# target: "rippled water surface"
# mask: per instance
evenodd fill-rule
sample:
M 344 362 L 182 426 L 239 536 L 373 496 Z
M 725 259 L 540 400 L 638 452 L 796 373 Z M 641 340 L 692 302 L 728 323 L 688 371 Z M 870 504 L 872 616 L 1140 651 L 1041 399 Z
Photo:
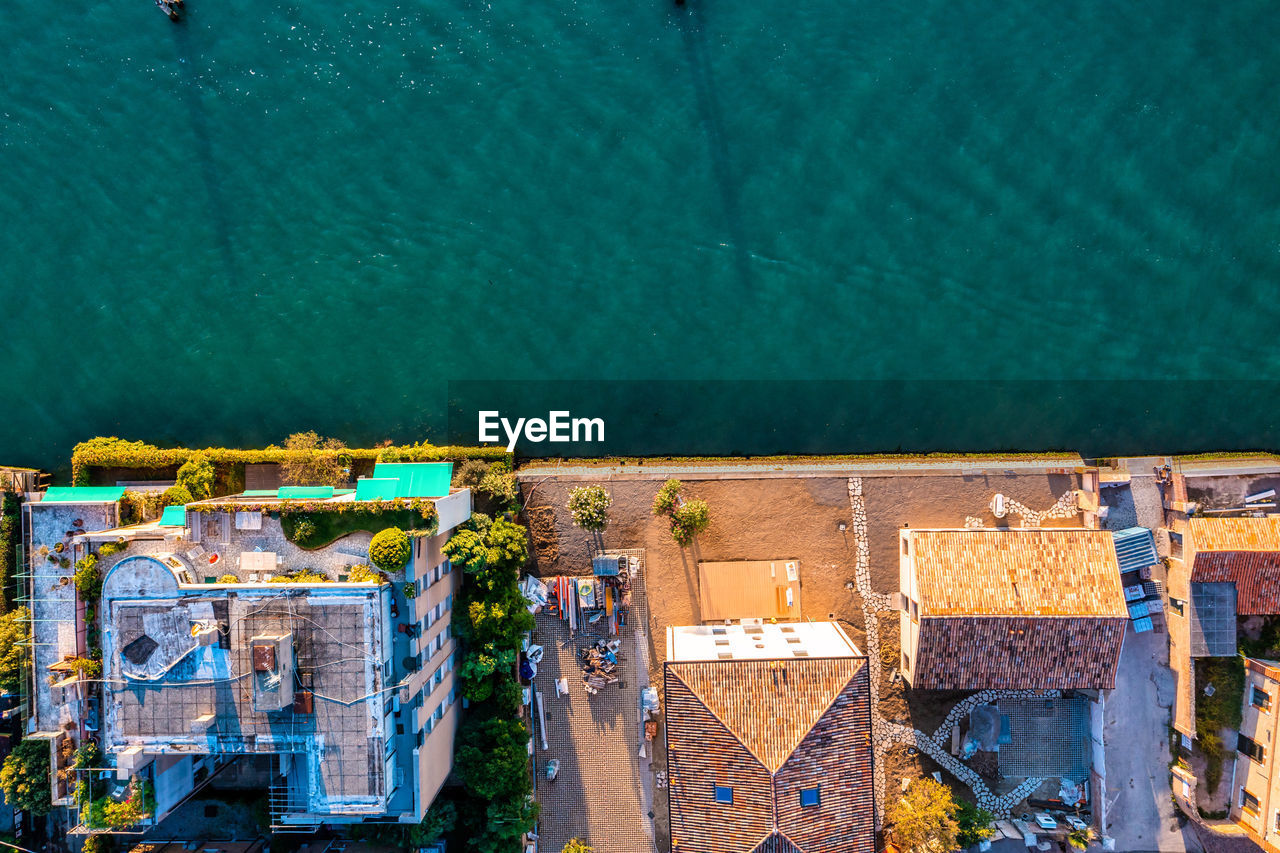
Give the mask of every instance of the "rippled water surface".
M 20 0 L 5 11 L 6 61 L 0 68 L 0 277 L 5 335 L 3 461 L 56 464 L 78 439 L 101 432 L 163 440 L 257 442 L 310 426 L 356 440 L 415 437 L 439 422 L 446 379 L 489 377 L 658 378 L 1276 377 L 1280 250 L 1279 110 L 1280 18 L 1265 0 L 1223 4 L 867 2 L 816 0 L 804 4 L 598 0 L 535 3 L 189 0 L 189 22 L 174 27 L 145 0 L 94 1 L 51 16 L 49 4 Z

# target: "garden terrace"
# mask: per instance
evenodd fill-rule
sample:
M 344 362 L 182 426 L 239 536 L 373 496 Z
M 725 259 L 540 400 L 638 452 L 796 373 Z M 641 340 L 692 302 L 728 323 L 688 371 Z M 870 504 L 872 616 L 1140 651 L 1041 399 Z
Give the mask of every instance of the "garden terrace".
M 244 484 L 244 465 L 256 463 L 278 463 L 309 458 L 316 455 L 338 456 L 350 462 L 353 475 L 368 474 L 378 460 L 415 462 L 457 461 L 467 459 L 480 459 L 492 461 L 511 461 L 511 456 L 501 447 L 434 446 L 426 443 L 376 448 L 354 448 L 303 450 L 290 450 L 275 446 L 259 449 L 215 448 L 162 448 L 146 443 L 99 437 L 77 445 L 72 454 L 72 476 L 77 484 L 85 485 L 100 480 L 113 483 L 118 479 L 143 479 L 172 478 L 179 467 L 195 454 L 203 455 L 216 467 L 219 482 Z

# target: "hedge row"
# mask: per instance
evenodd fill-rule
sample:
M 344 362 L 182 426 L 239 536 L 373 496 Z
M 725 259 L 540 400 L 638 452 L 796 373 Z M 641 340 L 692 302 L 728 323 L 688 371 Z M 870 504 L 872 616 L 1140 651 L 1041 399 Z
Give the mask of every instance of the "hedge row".
M 819 454 L 746 456 L 641 456 L 591 457 L 530 457 L 523 460 L 521 467 L 598 466 L 634 465 L 638 467 L 661 465 L 743 465 L 817 463 L 869 463 L 873 464 L 903 462 L 995 462 L 1008 461 L 1080 464 L 1082 458 L 1078 453 L 1063 451 L 1041 452 L 980 453 L 940 452 L 918 453 Z
M 343 448 L 339 450 L 289 450 L 273 445 L 260 449 L 214 448 L 162 448 L 145 442 L 124 440 L 114 437 L 97 437 L 76 445 L 72 454 L 72 474 L 75 485 L 89 485 L 91 468 L 116 468 L 159 469 L 180 466 L 194 454 L 202 454 L 216 466 L 279 462 L 303 459 L 316 455 L 337 456 L 352 460 L 406 461 L 453 461 L 465 459 L 508 460 L 511 456 L 501 447 L 436 446 L 426 443 L 375 448 Z
M 428 498 L 398 498 L 366 501 L 275 500 L 259 502 L 226 501 L 214 500 L 190 504 L 185 508 L 189 511 L 206 513 L 219 512 L 254 512 L 265 515 L 275 513 L 286 515 L 318 513 L 340 514 L 349 513 L 363 513 L 372 515 L 407 510 L 417 511 L 428 524 L 438 518 L 435 502 Z

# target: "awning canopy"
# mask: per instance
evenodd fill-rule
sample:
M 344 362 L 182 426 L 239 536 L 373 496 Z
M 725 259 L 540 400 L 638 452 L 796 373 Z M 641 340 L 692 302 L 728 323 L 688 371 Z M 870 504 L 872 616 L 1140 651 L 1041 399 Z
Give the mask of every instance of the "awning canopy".
M 41 503 L 60 503 L 67 504 L 119 502 L 125 491 L 125 487 L 81 487 L 50 487 L 44 494 Z

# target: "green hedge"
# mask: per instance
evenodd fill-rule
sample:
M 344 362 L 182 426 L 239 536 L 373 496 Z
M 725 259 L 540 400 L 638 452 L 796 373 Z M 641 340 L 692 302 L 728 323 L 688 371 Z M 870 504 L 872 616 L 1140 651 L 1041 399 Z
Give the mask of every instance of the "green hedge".
M 0 499 L 0 613 L 7 612 L 15 606 L 17 577 L 15 570 L 16 550 L 21 533 L 20 526 L 20 514 L 21 498 L 18 494 L 5 491 Z
M 465 459 L 510 460 L 511 456 L 501 447 L 437 446 L 426 443 L 375 448 L 343 448 L 339 450 L 291 451 L 274 445 L 261 449 L 211 448 L 163 448 L 140 441 L 129 441 L 113 437 L 98 437 L 76 445 L 72 454 L 72 478 L 76 485 L 89 485 L 91 468 L 110 468 L 160 469 L 181 467 L 193 454 L 201 454 L 218 467 L 275 462 L 304 458 L 316 453 L 337 455 L 351 460 L 438 461 L 453 461 Z

